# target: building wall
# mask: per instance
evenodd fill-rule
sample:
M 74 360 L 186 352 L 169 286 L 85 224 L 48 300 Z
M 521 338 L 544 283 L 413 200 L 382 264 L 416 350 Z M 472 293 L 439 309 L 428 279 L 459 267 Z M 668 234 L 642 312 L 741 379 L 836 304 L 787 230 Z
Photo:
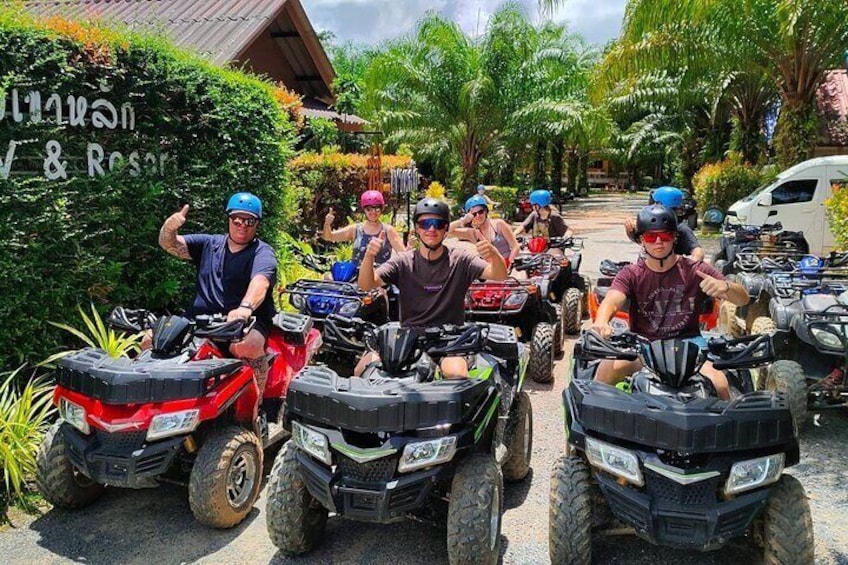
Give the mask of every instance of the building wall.
M 235 63 L 236 67 L 243 64 L 252 71 L 258 74 L 266 75 L 274 81 L 281 81 L 288 88 L 301 94 L 293 71 L 275 40 L 270 36 L 270 32 L 267 28 L 254 42 Z

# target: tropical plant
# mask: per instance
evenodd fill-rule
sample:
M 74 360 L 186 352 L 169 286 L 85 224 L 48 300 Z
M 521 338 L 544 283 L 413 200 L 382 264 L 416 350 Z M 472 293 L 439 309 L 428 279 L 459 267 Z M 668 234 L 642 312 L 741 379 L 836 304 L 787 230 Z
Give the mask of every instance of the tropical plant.
M 437 181 L 432 181 L 428 187 L 424 195 L 428 198 L 444 199 L 446 192 L 444 185 Z
M 720 162 L 706 164 L 694 175 L 693 184 L 696 198 L 701 214 L 707 207 L 716 206 L 724 210 L 741 198 L 753 192 L 764 180 L 760 171 L 754 167 L 741 161 L 738 155 L 731 154 L 728 158 Z
M 49 322 L 51 325 L 69 332 L 90 347 L 102 349 L 112 358 L 127 357 L 139 351 L 143 332 L 132 334 L 116 331 L 112 328 L 107 326 L 95 306 L 91 304 L 91 316 L 88 316 L 79 305 L 78 310 L 88 333 L 63 323 Z M 43 363 L 47 363 L 72 352 L 66 351 L 52 356 Z
M 51 401 L 53 388 L 44 377 L 33 376 L 21 384 L 19 377 L 24 367 L 20 367 L 6 375 L 0 386 L 0 464 L 6 493 L 21 502 L 25 502 L 26 483 L 34 475 L 36 466 L 36 452 L 44 434 L 48 428 L 55 409 Z
M 833 233 L 836 243 L 836 247 L 841 250 L 848 250 L 848 174 L 842 172 L 846 180 L 841 180 L 832 184 L 832 196 L 825 201 L 826 211 L 831 231 Z

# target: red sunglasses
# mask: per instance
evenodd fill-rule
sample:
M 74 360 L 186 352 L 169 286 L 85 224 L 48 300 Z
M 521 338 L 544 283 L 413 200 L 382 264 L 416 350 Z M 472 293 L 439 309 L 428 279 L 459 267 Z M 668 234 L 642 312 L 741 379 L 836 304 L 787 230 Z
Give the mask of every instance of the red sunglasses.
M 642 234 L 642 240 L 647 243 L 656 243 L 658 240 L 664 243 L 667 243 L 673 241 L 675 237 L 674 233 L 666 231 L 653 231 Z

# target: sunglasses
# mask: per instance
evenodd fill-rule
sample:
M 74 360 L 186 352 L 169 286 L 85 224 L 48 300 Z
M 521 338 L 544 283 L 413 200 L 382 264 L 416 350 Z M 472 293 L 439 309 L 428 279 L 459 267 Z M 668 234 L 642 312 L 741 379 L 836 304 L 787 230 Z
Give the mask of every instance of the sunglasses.
M 243 225 L 249 227 L 253 227 L 257 225 L 259 221 L 257 218 L 250 217 L 246 218 L 235 216 L 230 216 L 229 219 L 234 225 L 239 226 Z
M 647 232 L 641 235 L 644 242 L 649 243 L 655 243 L 659 241 L 666 243 L 673 241 L 675 237 L 675 234 L 671 232 L 661 231 L 654 232 Z
M 444 230 L 448 224 L 445 220 L 438 218 L 428 218 L 417 221 L 417 227 L 425 231 L 432 229 L 440 230 Z
M 382 207 L 378 206 L 365 206 L 363 211 L 367 212 L 382 211 Z
M 486 209 L 479 209 L 481 210 L 472 211 L 469 213 L 473 216 L 471 217 L 475 217 L 479 215 L 485 214 L 487 211 Z

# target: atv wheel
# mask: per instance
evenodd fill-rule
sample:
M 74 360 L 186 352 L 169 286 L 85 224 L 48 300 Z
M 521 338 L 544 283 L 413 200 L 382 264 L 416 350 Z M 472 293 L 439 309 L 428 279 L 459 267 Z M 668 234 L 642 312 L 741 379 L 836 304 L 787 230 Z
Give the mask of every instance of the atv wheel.
M 530 358 L 528 365 L 528 372 L 533 380 L 540 383 L 547 383 L 551 381 L 553 377 L 553 354 L 554 328 L 551 324 L 543 322 L 539 322 L 534 329 L 532 334 Z
M 65 509 L 78 509 L 89 505 L 101 496 L 105 490 L 104 486 L 95 482 L 83 474 L 73 466 L 67 454 L 67 443 L 60 429 L 64 422 L 60 421 L 52 426 L 45 436 L 38 450 L 36 458 L 36 482 L 39 490 L 46 500 L 57 507 Z
M 564 564 L 587 565 L 591 563 L 591 531 L 593 520 L 590 473 L 587 465 L 581 457 L 574 455 L 563 455 L 557 460 L 552 473 L 550 489 L 549 520 L 549 554 L 552 565 Z
M 799 435 L 807 413 L 807 395 L 804 371 L 800 364 L 794 361 L 781 360 L 773 363 L 767 370 L 766 375 L 765 390 L 772 390 L 781 391 L 786 394 L 787 400 L 793 419 L 796 435 Z
M 245 429 L 233 426 L 211 434 L 200 448 L 192 469 L 189 482 L 189 503 L 193 514 L 200 523 L 215 528 L 230 528 L 241 522 L 251 510 L 260 491 L 263 465 L 263 453 L 260 441 L 254 433 Z
M 578 334 L 582 324 L 582 303 L 583 295 L 578 288 L 568 288 L 565 293 L 562 300 L 562 324 L 565 333 L 572 335 Z
M 760 316 L 754 320 L 751 326 L 751 335 L 762 335 L 772 333 L 778 328 L 775 323 L 769 316 Z
M 449 563 L 453 565 L 466 564 L 494 564 L 498 562 L 500 555 L 503 490 L 503 480 L 500 470 L 491 455 L 476 452 L 459 465 L 452 481 L 447 520 L 447 544 Z
M 719 309 L 719 330 L 723 333 L 735 338 L 741 337 L 742 333 L 736 321 L 737 313 L 737 306 L 728 300 L 722 300 Z
M 797 479 L 790 475 L 783 475 L 779 481 L 773 486 L 759 524 L 763 549 L 763 565 L 813 564 L 814 560 L 814 535 L 810 507 L 803 487 Z
M 523 391 L 518 394 L 515 400 L 507 426 L 508 448 L 508 459 L 503 463 L 502 468 L 504 479 L 511 482 L 524 480 L 529 471 L 532 452 L 533 426 L 533 420 L 531 400 L 527 392 Z
M 562 318 L 562 304 L 554 304 L 555 316 L 557 322 L 555 325 L 553 345 L 554 343 L 554 357 L 559 358 L 563 352 L 564 336 Z
M 590 279 L 586 276 L 582 276 L 584 282 L 581 299 L 583 319 L 589 319 L 589 294 L 592 290 Z
M 698 218 L 697 214 L 690 214 L 686 219 L 686 223 L 687 223 L 689 228 L 694 231 L 697 229 L 698 223 Z
M 276 457 L 271 473 L 268 490 L 268 497 L 266 505 L 266 527 L 272 541 L 284 554 L 292 556 L 304 553 L 312 549 L 317 541 L 323 536 L 327 521 L 328 511 L 309 492 L 304 479 L 300 471 L 296 456 L 297 448 L 292 442 L 288 442 Z

